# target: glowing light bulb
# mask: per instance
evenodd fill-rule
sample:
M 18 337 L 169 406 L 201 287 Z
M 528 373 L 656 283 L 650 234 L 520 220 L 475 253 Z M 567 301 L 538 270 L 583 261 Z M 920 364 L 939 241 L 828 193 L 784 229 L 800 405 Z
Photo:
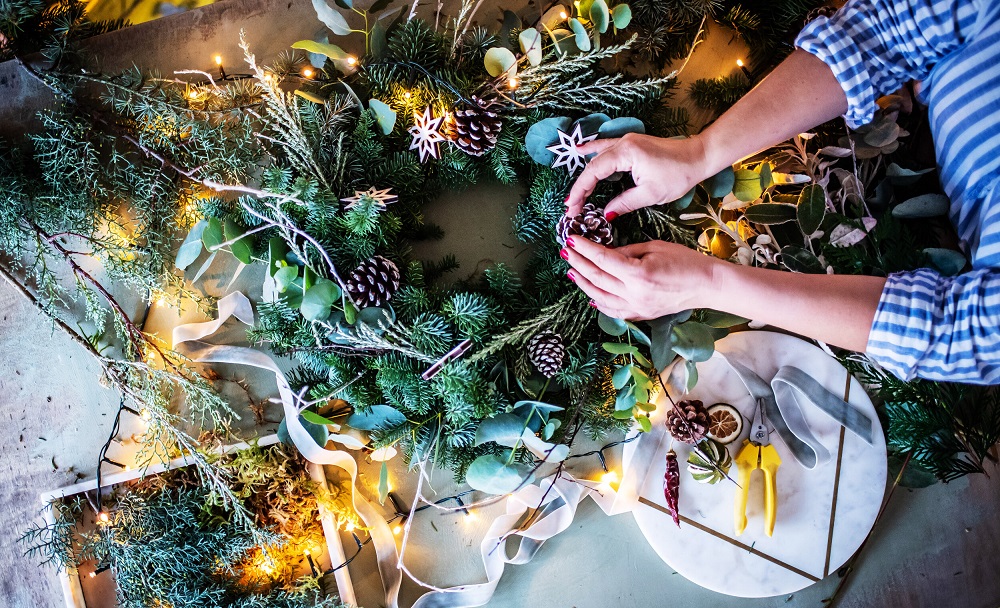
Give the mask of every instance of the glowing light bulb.
M 89 577 L 92 578 L 96 578 L 96 573 L 92 571 L 92 572 L 89 573 Z
M 198 92 L 195 90 L 191 90 L 188 95 L 189 98 L 192 99 L 196 99 L 198 95 Z
M 476 515 L 470 511 L 467 511 L 464 515 L 464 520 L 467 524 L 472 522 L 476 520 Z
M 348 65 L 352 66 L 356 65 L 357 61 L 357 59 L 353 56 L 348 56 L 346 62 L 347 60 Z
M 515 89 L 518 87 L 519 83 L 518 79 L 515 77 L 511 77 L 508 81 L 508 85 L 510 89 Z
M 102 524 L 107 524 L 110 520 L 109 516 L 106 512 L 102 511 L 98 514 L 97 519 L 97 521 Z
M 568 17 L 568 15 L 566 11 L 564 10 L 562 11 L 560 11 L 559 15 L 562 20 L 566 20 Z
M 617 473 L 613 471 L 605 472 L 601 477 L 598 487 L 599 492 L 609 492 L 613 489 L 611 484 L 618 482 L 618 478 Z
M 406 91 L 405 93 L 404 91 L 403 97 L 408 100 L 409 99 L 413 96 L 412 95 L 410 91 Z
M 354 530 L 356 525 L 352 522 L 348 522 L 345 527 L 345 531 L 350 532 Z
M 302 74 L 304 78 L 311 79 L 314 75 L 314 71 L 310 68 L 307 67 L 302 70 Z
M 398 536 L 402 531 L 403 529 L 401 525 L 398 524 L 393 527 L 393 534 Z
M 738 59 L 737 58 L 736 63 L 738 67 L 743 67 L 744 63 L 743 63 L 742 59 Z
M 214 61 L 217 66 L 221 66 L 222 64 L 222 56 L 218 54 L 217 53 L 214 57 Z
M 140 418 L 144 421 L 148 422 L 151 418 L 151 415 L 148 409 L 143 408 L 140 412 Z
M 306 556 L 310 556 L 311 554 L 310 550 L 308 548 L 304 550 L 304 555 Z

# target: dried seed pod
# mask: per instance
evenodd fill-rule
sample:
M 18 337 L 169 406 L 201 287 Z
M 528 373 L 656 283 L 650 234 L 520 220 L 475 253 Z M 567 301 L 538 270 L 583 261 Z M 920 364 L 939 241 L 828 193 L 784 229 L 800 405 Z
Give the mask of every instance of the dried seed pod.
M 666 501 L 666 505 L 676 525 L 680 528 L 680 519 L 678 506 L 679 498 L 679 489 L 680 477 L 679 466 L 675 450 L 670 450 L 666 456 L 666 467 L 664 481 L 664 493 Z

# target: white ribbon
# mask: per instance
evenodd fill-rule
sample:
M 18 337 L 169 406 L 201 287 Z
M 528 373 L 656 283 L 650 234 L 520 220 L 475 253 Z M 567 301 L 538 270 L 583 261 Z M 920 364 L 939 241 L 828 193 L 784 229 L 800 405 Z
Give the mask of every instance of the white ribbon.
M 627 511 L 635 502 L 630 490 L 623 501 L 615 491 L 601 492 L 576 480 L 563 471 L 559 476 L 542 479 L 537 485 L 527 485 L 506 498 L 506 513 L 494 520 L 480 546 L 487 582 L 432 591 L 421 596 L 413 608 L 457 608 L 481 606 L 490 601 L 507 564 L 527 564 L 545 541 L 567 529 L 574 519 L 578 505 L 589 494 L 608 515 Z M 223 363 L 252 366 L 274 372 L 290 439 L 305 458 L 314 464 L 338 466 L 350 475 L 353 505 L 369 530 L 377 557 L 387 608 L 397 608 L 401 577 L 399 558 L 394 537 L 383 517 L 356 491 L 357 463 L 348 452 L 325 449 L 318 445 L 301 423 L 299 399 L 292 391 L 283 373 L 267 354 L 250 348 L 208 344 L 199 341 L 215 332 L 232 316 L 251 326 L 254 321 L 252 306 L 243 293 L 233 292 L 218 301 L 219 317 L 214 321 L 177 326 L 173 332 L 174 346 L 186 342 L 190 358 L 201 363 Z M 506 543 L 509 536 L 521 536 L 516 555 L 507 556 Z M 535 511 L 527 526 L 517 524 L 529 510 Z
M 300 409 L 296 404 L 297 400 L 281 370 L 269 355 L 251 348 L 213 345 L 195 341 L 213 333 L 233 315 L 251 326 L 254 322 L 252 308 L 248 299 L 241 292 L 233 292 L 218 301 L 219 318 L 212 322 L 183 325 L 173 330 L 174 346 L 187 341 L 189 355 L 193 360 L 202 363 L 223 363 L 253 366 L 274 373 L 290 439 L 303 456 L 312 463 L 339 467 L 350 475 L 353 506 L 369 530 L 378 560 L 378 566 L 382 580 L 387 608 L 396 608 L 401 575 L 396 566 L 398 558 L 393 534 L 382 516 L 356 489 L 357 463 L 348 452 L 326 449 L 318 445 L 302 424 L 299 417 Z

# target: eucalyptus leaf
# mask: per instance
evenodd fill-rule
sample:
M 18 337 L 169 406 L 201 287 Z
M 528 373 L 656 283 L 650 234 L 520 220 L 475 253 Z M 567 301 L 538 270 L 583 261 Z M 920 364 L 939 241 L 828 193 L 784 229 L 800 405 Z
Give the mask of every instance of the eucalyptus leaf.
M 291 48 L 304 50 L 310 53 L 319 54 L 334 60 L 345 60 L 351 56 L 339 46 L 332 44 L 319 42 L 312 40 L 301 40 L 291 44 Z
M 515 403 L 512 410 L 515 414 L 527 417 L 533 409 L 538 415 L 547 416 L 552 413 L 564 411 L 564 408 L 560 406 L 535 400 L 520 400 Z
M 967 261 L 963 254 L 955 250 L 943 248 L 924 248 L 923 252 L 930 264 L 943 275 L 948 276 L 954 276 L 960 273 L 965 266 Z
M 612 120 L 607 114 L 598 112 L 589 114 L 577 120 L 574 124 L 574 130 L 576 125 L 580 125 L 581 133 L 585 136 L 599 134 L 601 127 Z
M 245 232 L 243 228 L 237 224 L 234 220 L 227 218 L 224 224 L 224 233 L 227 241 L 233 241 L 230 245 L 230 250 L 237 259 L 244 264 L 249 264 L 253 262 L 252 251 L 250 245 L 250 238 L 245 236 L 240 236 Z
M 393 130 L 397 117 L 396 112 L 387 104 L 378 99 L 372 98 L 369 102 L 369 108 L 373 113 L 379 126 L 381 132 L 385 135 L 389 135 Z
M 653 366 L 660 371 L 664 370 L 669 363 L 675 358 L 676 354 L 672 349 L 670 335 L 675 324 L 673 315 L 668 315 L 649 321 L 651 328 L 651 355 Z
M 629 419 L 633 417 L 634 408 L 630 409 L 622 410 L 617 410 L 611 413 L 614 419 L 624 420 Z
M 406 417 L 396 409 L 390 406 L 382 404 L 373 405 L 366 411 L 355 410 L 346 421 L 347 425 L 358 430 L 369 431 L 384 430 L 393 428 L 406 422 Z
M 892 216 L 906 219 L 927 218 L 941 216 L 947 214 L 949 207 L 949 200 L 947 196 L 941 194 L 931 193 L 917 196 L 904 201 L 892 209 Z
M 534 479 L 534 474 L 522 466 L 516 465 L 508 465 L 499 455 L 488 454 L 478 457 L 469 467 L 466 474 L 466 481 L 474 489 L 491 494 L 501 495 L 511 493 L 523 484 L 530 484 Z
M 774 182 L 772 178 L 772 169 L 770 163 L 764 162 L 759 166 L 758 171 L 760 176 L 761 186 L 764 189 L 769 188 Z
M 520 48 L 527 58 L 530 66 L 537 66 L 541 63 L 542 57 L 542 47 L 543 45 L 541 33 L 535 28 L 529 28 L 520 32 L 518 39 Z
M 688 373 L 687 387 L 687 391 L 693 390 L 697 383 L 699 378 L 696 363 L 690 360 L 688 360 L 684 363 Z
M 381 464 L 378 488 L 378 499 L 380 504 L 384 504 L 389 492 L 388 473 L 387 461 L 383 461 Z
M 285 293 L 299 275 L 299 267 L 294 265 L 288 265 L 277 270 L 274 275 L 275 284 L 276 288 L 279 293 Z
M 386 55 L 388 51 L 387 30 L 380 20 L 374 24 L 371 31 L 370 40 L 371 53 L 374 59 L 379 60 L 383 59 Z
M 207 219 L 207 224 L 202 232 L 202 242 L 209 251 L 214 251 L 225 241 L 223 229 L 223 225 L 218 218 L 212 217 Z
M 562 28 L 561 28 L 550 31 L 549 33 L 552 43 L 558 54 L 563 55 L 563 56 L 568 54 L 575 48 L 575 44 L 571 46 L 571 41 L 575 41 L 575 35 L 572 31 Z
M 628 344 L 611 342 L 606 342 L 602 344 L 602 348 L 607 352 L 618 355 L 627 354 L 634 354 L 638 353 L 638 349 L 636 346 Z
M 567 117 L 550 117 L 534 123 L 528 130 L 525 139 L 525 148 L 531 158 L 536 162 L 549 167 L 554 161 L 555 155 L 546 148 L 559 141 L 558 131 L 569 132 L 573 121 Z
M 195 224 L 188 233 L 178 250 L 175 260 L 175 267 L 180 270 L 184 270 L 194 262 L 200 255 L 203 249 L 202 235 L 208 224 L 206 220 L 202 219 Z
M 598 312 L 598 326 L 606 333 L 616 337 L 623 335 L 627 332 L 628 328 L 626 322 L 620 319 L 617 319 L 604 314 L 603 312 Z
M 501 47 L 493 47 L 488 50 L 484 57 L 484 64 L 488 73 L 495 78 L 505 74 L 509 77 L 513 77 L 516 73 L 517 60 L 513 52 L 508 49 Z
M 793 272 L 812 274 L 821 274 L 825 272 L 823 265 L 815 255 L 806 249 L 796 246 L 786 246 L 781 249 L 781 260 L 783 265 Z
M 513 448 L 519 443 L 524 430 L 527 426 L 527 419 L 513 414 L 499 414 L 499 415 L 483 420 L 477 428 L 475 436 L 475 445 L 481 445 L 488 442 L 494 442 L 500 445 Z
M 919 180 L 921 176 L 935 170 L 931 167 L 916 171 L 904 168 L 893 162 L 886 170 L 886 175 L 893 184 L 900 185 L 909 185 L 914 183 Z
M 217 255 L 218 251 L 212 251 L 208 257 L 202 264 L 197 271 L 191 281 L 196 283 L 209 268 L 212 264 Z
M 630 322 L 626 322 L 628 327 L 629 331 L 634 339 L 647 347 L 651 346 L 651 341 L 648 335 L 636 326 Z
M 514 48 L 510 41 L 512 31 L 521 29 L 522 25 L 522 21 L 518 15 L 512 11 L 508 10 L 504 10 L 501 26 L 498 38 L 501 44 L 513 52 Z
M 375 0 L 368 9 L 370 13 L 377 13 L 383 10 L 389 6 L 394 0 Z M 385 18 L 385 15 L 380 15 L 379 19 Z
M 632 12 L 629 5 L 624 3 L 616 6 L 611 9 L 612 20 L 615 28 L 619 29 L 623 29 L 627 28 L 631 21 L 632 17 Z
M 617 396 L 615 406 L 616 411 L 631 411 L 637 402 L 634 390 L 634 385 L 629 385 L 628 387 L 620 391 Z
M 289 251 L 287 244 L 281 237 L 273 237 L 269 240 L 268 247 L 269 252 L 268 267 L 268 272 L 273 278 L 279 270 L 285 265 L 285 258 Z
M 311 437 L 319 447 L 325 447 L 329 437 L 329 431 L 325 425 L 315 424 L 300 418 L 300 422 Z M 293 447 L 295 446 L 288 434 L 286 421 L 284 418 L 279 425 L 277 433 L 279 440 L 284 444 Z
M 826 210 L 826 196 L 822 186 L 818 184 L 812 184 L 804 187 L 799 196 L 797 204 L 797 218 L 800 229 L 807 236 L 812 234 L 818 230 L 825 216 Z
M 575 18 L 571 18 L 568 22 L 573 33 L 576 46 L 580 51 L 587 52 L 592 49 L 592 44 L 587 30 L 579 20 Z
M 652 429 L 652 424 L 648 416 L 638 416 L 636 419 L 643 433 L 644 432 L 650 432 Z
M 320 96 L 310 92 L 300 89 L 296 89 L 294 92 L 295 95 L 313 103 L 321 105 L 325 105 L 327 100 Z
M 340 12 L 329 6 L 325 0 L 312 0 L 313 7 L 317 14 L 318 19 L 323 23 L 336 35 L 345 36 L 351 33 L 351 29 L 346 20 Z
M 608 6 L 604 0 L 593 0 L 589 10 L 589 17 L 592 24 L 597 31 L 601 33 L 605 33 L 609 26 L 611 19 L 611 15 Z
M 357 309 L 351 301 L 345 299 L 344 304 L 344 310 L 345 320 L 349 325 L 353 325 L 357 319 L 358 311 Z
M 644 356 L 640 352 L 636 352 L 632 355 L 636 362 L 645 367 L 652 367 L 652 363 Z
M 671 336 L 671 347 L 675 352 L 686 360 L 699 362 L 708 360 L 714 352 L 714 341 L 708 326 L 697 322 L 690 321 L 674 327 Z
M 739 200 L 746 202 L 753 201 L 760 197 L 763 192 L 761 181 L 761 177 L 757 172 L 746 169 L 741 169 L 736 171 L 734 176 L 735 180 L 732 192 Z
M 685 195 L 680 198 L 675 200 L 670 203 L 675 209 L 680 211 L 685 209 L 693 202 L 696 191 L 696 187 L 692 187 Z
M 352 10 L 353 6 L 352 0 L 334 0 L 337 6 L 346 10 Z
M 323 278 L 316 280 L 316 284 L 305 290 L 299 312 L 309 321 L 324 321 L 329 317 L 332 307 L 340 297 L 342 291 L 333 281 Z
M 598 128 L 598 138 L 602 139 L 615 138 L 619 138 L 629 133 L 645 134 L 645 126 L 643 122 L 637 118 L 631 117 L 618 117 L 605 122 Z
M 367 307 L 358 312 L 357 318 L 358 321 L 378 330 L 394 322 L 395 316 L 391 310 L 377 307 Z
M 656 410 L 656 405 L 652 403 L 646 402 L 637 402 L 636 407 L 642 411 L 647 412 L 652 412 Z
M 310 410 L 302 410 L 300 414 L 301 419 L 318 425 L 331 425 L 336 424 L 335 422 Z
M 612 375 L 612 382 L 615 389 L 618 390 L 622 389 L 631 378 L 632 376 L 631 371 L 632 365 L 623 365 L 618 367 Z
M 712 198 L 721 198 L 732 192 L 736 181 L 736 176 L 734 171 L 731 166 L 727 166 L 716 174 L 703 181 L 702 183 Z
M 740 316 L 714 310 L 706 309 L 702 314 L 702 322 L 712 327 L 719 328 L 726 328 L 747 323 L 750 320 Z
M 764 225 L 776 225 L 796 220 L 797 210 L 797 206 L 781 203 L 760 203 L 749 206 L 744 212 L 744 215 L 749 222 Z

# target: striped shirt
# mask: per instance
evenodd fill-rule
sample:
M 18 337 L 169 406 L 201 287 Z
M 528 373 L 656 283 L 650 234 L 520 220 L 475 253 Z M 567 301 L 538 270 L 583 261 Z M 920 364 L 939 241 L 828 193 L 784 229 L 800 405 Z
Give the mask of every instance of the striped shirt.
M 941 185 L 950 200 L 950 217 L 972 263 L 972 271 L 950 278 L 927 268 L 890 275 L 881 296 L 866 349 L 870 358 L 903 379 L 921 378 L 988 384 L 1000 384 L 1000 188 L 997 183 L 1000 179 L 1000 2 L 993 0 L 851 0 L 831 18 L 822 17 L 808 24 L 797 38 L 796 45 L 827 63 L 844 90 L 848 101 L 847 122 L 854 128 L 872 120 L 877 97 L 894 91 L 909 80 L 923 81 L 918 99 L 928 105 Z

